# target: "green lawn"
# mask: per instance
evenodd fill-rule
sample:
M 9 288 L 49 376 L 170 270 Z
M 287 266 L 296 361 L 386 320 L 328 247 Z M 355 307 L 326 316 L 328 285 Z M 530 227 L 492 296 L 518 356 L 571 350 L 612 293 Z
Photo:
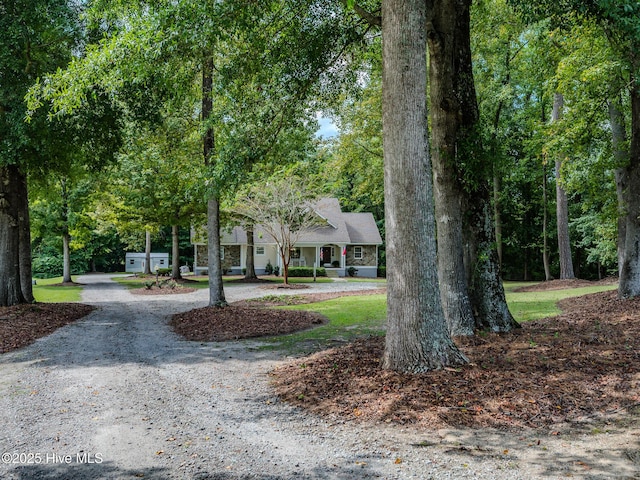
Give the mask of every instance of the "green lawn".
M 561 290 L 555 290 L 540 292 L 515 292 L 513 291 L 524 286 L 534 285 L 534 282 L 505 282 L 505 291 L 507 300 L 510 310 L 514 317 L 519 322 L 524 322 L 557 315 L 561 313 L 560 309 L 556 305 L 558 301 L 566 298 L 580 296 L 587 294 L 616 289 L 618 285 L 602 285 Z
M 33 286 L 33 291 L 36 301 L 47 303 L 74 302 L 80 301 L 82 288 L 81 286 L 66 286 L 54 285 L 62 283 L 62 277 L 54 277 L 56 278 L 44 279 L 36 279 L 36 285 Z M 71 279 L 75 281 L 75 276 Z
M 268 338 L 264 340 L 276 347 L 296 352 L 315 350 L 319 347 L 337 341 L 341 342 L 351 340 L 364 335 L 382 335 L 386 317 L 386 295 L 382 294 L 375 295 L 348 296 L 310 304 L 282 307 L 278 308 L 293 310 L 304 310 L 316 312 L 326 316 L 329 320 L 328 324 L 309 330 L 288 335 Z
M 281 348 L 294 352 L 316 350 L 321 347 L 336 342 L 348 341 L 364 335 L 381 335 L 386 321 L 386 295 L 363 295 L 344 297 L 311 304 L 283 307 L 279 308 L 313 311 L 324 315 L 330 320 L 327 325 L 298 333 L 265 339 L 273 347 Z M 561 313 L 556 304 L 560 299 L 615 289 L 617 285 L 598 286 L 538 292 L 514 292 L 516 288 L 535 284 L 532 282 L 505 282 L 506 298 L 512 313 L 519 323 L 556 315 Z

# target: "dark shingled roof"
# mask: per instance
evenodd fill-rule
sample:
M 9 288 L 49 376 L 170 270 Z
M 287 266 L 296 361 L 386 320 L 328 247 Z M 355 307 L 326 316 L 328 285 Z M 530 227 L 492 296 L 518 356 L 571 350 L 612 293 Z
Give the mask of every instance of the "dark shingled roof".
M 329 225 L 303 232 L 296 244 L 326 244 L 330 243 L 337 244 L 381 244 L 382 240 L 374 218 L 371 213 L 342 213 L 338 198 L 323 198 L 314 203 L 314 210 L 329 223 Z M 231 232 L 222 232 L 221 241 L 222 245 L 247 244 L 246 233 L 242 227 L 234 227 Z M 254 229 L 254 244 L 274 244 L 275 240 L 258 225 Z

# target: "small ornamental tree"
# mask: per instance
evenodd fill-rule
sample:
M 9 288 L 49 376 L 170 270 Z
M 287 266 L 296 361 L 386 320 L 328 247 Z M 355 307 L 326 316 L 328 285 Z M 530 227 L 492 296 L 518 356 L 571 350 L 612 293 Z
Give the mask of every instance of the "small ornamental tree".
M 316 197 L 306 186 L 302 179 L 295 177 L 282 177 L 268 182 L 264 185 L 254 187 L 251 192 L 240 200 L 235 209 L 236 213 L 252 219 L 254 223 L 263 229 L 265 233 L 271 236 L 276 244 L 281 261 L 284 284 L 288 284 L 288 270 L 293 248 L 303 233 L 317 228 L 326 225 L 326 221 L 313 210 L 313 203 Z

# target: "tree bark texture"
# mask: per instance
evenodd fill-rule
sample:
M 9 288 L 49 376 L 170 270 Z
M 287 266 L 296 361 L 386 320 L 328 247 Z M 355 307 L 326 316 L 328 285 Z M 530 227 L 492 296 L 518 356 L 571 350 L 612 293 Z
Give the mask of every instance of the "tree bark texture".
M 177 225 L 173 225 L 172 228 L 172 279 L 177 280 L 183 279 L 180 271 L 179 240 L 179 228 Z
M 474 319 L 469 294 L 464 262 L 462 199 L 464 195 L 461 183 L 457 154 L 457 143 L 461 117 L 460 113 L 461 103 L 458 98 L 460 92 L 457 88 L 457 63 L 459 52 L 456 31 L 458 14 L 455 10 L 459 0 L 432 0 L 427 11 L 427 33 L 430 63 L 429 76 L 431 135 L 431 157 L 432 161 L 437 239 L 438 274 L 442 303 L 451 336 L 474 335 Z
M 27 247 L 21 245 L 21 227 L 25 221 L 23 205 L 26 195 L 26 183 L 18 167 L 14 165 L 0 167 L 0 292 L 0 306 L 9 306 L 24 303 L 31 301 L 25 296 L 22 288 L 23 278 L 21 274 L 21 250 Z
M 491 212 L 491 192 L 489 184 L 484 183 L 484 192 L 479 188 L 474 191 L 476 202 L 469 202 L 468 209 L 470 222 L 469 235 L 469 246 L 475 250 L 471 252 L 470 257 L 473 261 L 470 276 L 471 280 L 470 293 L 476 321 L 476 328 L 480 330 L 488 330 L 494 332 L 507 332 L 520 327 L 511 314 L 508 307 L 500 272 L 500 268 L 495 243 L 495 232 L 492 221 Z
M 566 192 L 562 186 L 561 174 L 562 161 L 556 157 L 555 164 L 556 194 L 556 210 L 557 232 L 559 254 L 560 272 L 560 279 L 571 279 L 575 278 L 571 253 L 571 248 L 569 232 L 568 207 L 568 200 Z M 556 123 L 561 120 L 564 100 L 563 95 L 559 93 L 555 93 L 552 115 L 552 122 Z
M 625 197 L 627 189 L 627 167 L 629 159 L 629 151 L 627 145 L 627 137 L 624 119 L 622 114 L 615 101 L 610 101 L 608 105 L 609 115 L 612 133 L 612 144 L 613 152 L 616 163 L 615 175 L 617 202 L 618 208 L 617 237 L 618 271 L 619 277 L 624 261 L 624 257 L 626 237 L 626 218 L 625 213 L 626 205 L 626 201 Z
M 640 295 L 640 78 L 632 77 L 630 97 L 631 105 L 631 133 L 629 157 L 629 161 L 626 171 L 627 187 L 625 211 L 626 216 L 625 249 L 623 263 L 620 272 L 620 277 L 618 293 L 621 298 L 630 298 Z M 633 71 L 637 72 L 640 67 L 640 58 L 639 54 L 635 54 L 632 63 Z
M 208 229 L 208 263 L 209 291 L 210 295 L 209 306 L 226 306 L 227 304 L 224 293 L 222 277 L 220 234 L 220 210 L 219 199 L 216 192 L 208 201 L 207 211 Z M 210 165 L 214 152 L 215 144 L 213 127 L 208 123 L 213 107 L 212 93 L 214 64 L 212 59 L 208 57 L 203 61 L 202 84 L 202 120 L 205 125 L 205 132 L 203 140 L 203 153 L 205 165 Z
M 424 0 L 385 0 L 382 5 L 383 33 L 383 120 L 385 205 L 388 291 L 387 295 L 388 321 L 385 350 L 382 361 L 383 368 L 406 372 L 417 373 L 465 363 L 466 359 L 451 340 L 442 308 L 437 276 L 435 226 L 432 180 L 427 138 L 426 86 L 427 82 L 426 55 L 426 5 Z
M 255 271 L 254 252 L 254 225 L 247 225 L 246 231 L 247 237 L 246 268 L 245 274 L 244 278 L 248 280 L 258 278 Z
M 475 328 L 501 332 L 508 331 L 518 326 L 509 311 L 503 289 L 492 218 L 490 179 L 494 171 L 485 166 L 481 136 L 477 130 L 480 117 L 473 75 L 470 30 L 470 12 L 471 0 L 434 0 L 429 22 L 430 76 L 432 132 L 433 138 L 445 138 L 443 151 L 450 150 L 454 164 L 447 182 L 449 191 L 461 200 L 460 205 L 450 204 L 444 209 L 460 208 L 466 213 L 465 217 L 457 216 L 460 242 L 456 242 L 456 263 L 463 272 L 456 277 L 465 280 L 464 300 L 473 310 L 468 316 L 473 323 L 464 325 L 466 330 L 458 330 L 457 334 L 472 334 Z M 439 127 L 451 129 L 454 139 L 453 149 L 449 144 L 447 133 L 438 135 Z M 445 122 L 436 119 L 436 114 L 446 111 L 449 120 Z M 438 226 L 438 255 L 440 259 L 441 234 L 439 221 Z M 465 242 L 467 246 L 467 254 L 463 253 Z M 434 97 L 434 90 L 441 93 Z M 436 208 L 438 208 L 438 198 L 436 194 Z
M 31 247 L 30 224 L 27 177 L 18 170 L 16 177 L 18 196 L 19 243 L 19 266 L 22 295 L 26 303 L 31 303 L 36 302 L 33 295 L 32 260 Z

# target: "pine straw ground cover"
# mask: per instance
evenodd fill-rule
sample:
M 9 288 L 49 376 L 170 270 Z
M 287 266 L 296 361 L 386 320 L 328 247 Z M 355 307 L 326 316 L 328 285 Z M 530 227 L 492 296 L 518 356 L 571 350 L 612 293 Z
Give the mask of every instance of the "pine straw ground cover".
M 614 291 L 563 300 L 560 306 L 565 313 L 559 316 L 524 324 L 523 328 L 508 334 L 489 334 L 456 340 L 471 362 L 468 366 L 420 375 L 406 375 L 380 370 L 379 363 L 384 347 L 382 338 L 363 339 L 352 344 L 293 361 L 272 373 L 274 387 L 279 395 L 289 402 L 321 414 L 342 416 L 353 420 L 407 424 L 430 428 L 455 427 L 535 428 L 591 420 L 611 419 L 617 414 L 635 413 L 640 403 L 640 299 L 619 301 Z
M 91 306 L 77 303 L 38 303 L 34 304 L 26 304 L 9 307 L 0 307 L 0 354 L 21 348 L 32 343 L 37 339 L 53 332 L 57 329 L 89 314 L 95 308 Z

